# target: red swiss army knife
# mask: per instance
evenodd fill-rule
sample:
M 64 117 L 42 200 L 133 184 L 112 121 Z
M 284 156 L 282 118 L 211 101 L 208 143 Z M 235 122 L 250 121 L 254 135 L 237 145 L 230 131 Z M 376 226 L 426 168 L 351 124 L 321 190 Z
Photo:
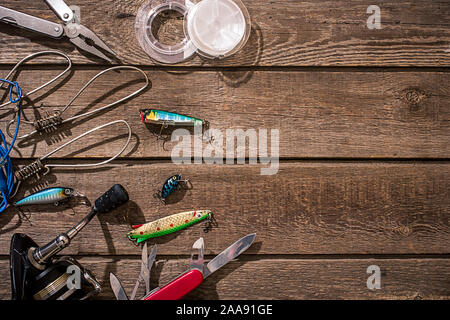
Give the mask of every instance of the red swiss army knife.
M 214 258 L 206 265 L 204 263 L 204 241 L 201 237 L 194 243 L 192 248 L 198 252 L 192 254 L 190 260 L 190 268 L 179 276 L 164 286 L 149 291 L 150 275 L 150 269 L 156 256 L 156 245 L 154 246 L 151 254 L 147 258 L 147 248 L 145 243 L 142 254 L 141 272 L 134 288 L 131 300 L 134 299 L 139 284 L 144 281 L 146 285 L 146 295 L 140 300 L 176 300 L 180 299 L 200 285 L 204 279 L 229 262 L 237 257 L 251 246 L 255 238 L 256 234 L 249 234 L 234 243 Z M 117 300 L 129 300 L 118 278 L 112 273 L 110 273 L 110 283 Z

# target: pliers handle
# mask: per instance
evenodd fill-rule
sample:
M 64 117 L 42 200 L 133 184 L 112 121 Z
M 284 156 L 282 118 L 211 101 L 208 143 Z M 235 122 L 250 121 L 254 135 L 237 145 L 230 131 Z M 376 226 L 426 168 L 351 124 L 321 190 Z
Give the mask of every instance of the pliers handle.
M 59 39 L 64 35 L 67 36 L 72 43 L 82 50 L 97 56 L 109 62 L 113 61 L 98 49 L 99 48 L 107 52 L 112 56 L 116 56 L 113 50 L 106 45 L 94 32 L 75 21 L 74 14 L 71 8 L 66 5 L 63 0 L 44 0 L 55 13 L 62 21 L 62 25 L 4 7 L 0 6 L 0 21 L 6 23 L 35 32 L 43 34 L 52 38 Z

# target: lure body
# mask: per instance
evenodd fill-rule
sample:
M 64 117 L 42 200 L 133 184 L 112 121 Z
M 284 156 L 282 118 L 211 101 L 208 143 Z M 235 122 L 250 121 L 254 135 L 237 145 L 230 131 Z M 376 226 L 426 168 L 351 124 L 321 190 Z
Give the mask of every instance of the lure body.
M 178 187 L 181 180 L 181 176 L 182 175 L 178 174 L 167 179 L 163 186 L 160 194 L 160 198 L 164 200 L 165 199 Z
M 61 201 L 75 195 L 75 191 L 71 188 L 57 187 L 52 187 L 54 188 L 49 188 L 41 190 L 26 197 L 14 203 L 15 206 L 31 205 L 38 204 L 46 204 L 53 203 L 57 204 Z
M 168 216 L 146 224 L 133 226 L 133 230 L 127 233 L 127 237 L 131 240 L 136 240 L 137 244 L 148 239 L 161 236 L 172 233 L 185 228 L 201 221 L 205 219 L 210 217 L 212 213 L 210 210 L 198 210 L 196 211 L 192 211 L 184 212 Z
M 206 124 L 206 121 L 196 118 L 188 116 L 156 109 L 141 109 L 140 112 L 142 122 L 146 123 L 166 125 L 181 126 L 202 126 Z

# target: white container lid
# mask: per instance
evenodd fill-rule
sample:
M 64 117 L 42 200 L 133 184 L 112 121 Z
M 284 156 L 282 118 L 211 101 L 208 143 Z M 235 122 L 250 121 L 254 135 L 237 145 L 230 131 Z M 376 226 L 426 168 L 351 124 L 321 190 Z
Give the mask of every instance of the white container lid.
M 247 11 L 243 5 L 239 6 L 237 1 L 232 0 L 202 0 L 189 9 L 185 21 L 185 31 L 189 36 L 194 45 L 199 51 L 199 53 L 209 57 L 215 58 L 228 56 L 242 47 L 240 44 L 248 38 L 250 23 L 246 18 L 245 13 L 248 17 Z
M 220 58 L 229 56 L 241 49 L 247 41 L 250 33 L 251 25 L 250 18 L 247 10 L 240 0 L 202 0 L 195 3 L 188 0 L 150 0 L 141 7 L 137 15 L 135 25 L 136 35 L 140 45 L 149 56 L 162 63 L 177 63 L 188 59 L 196 52 L 208 58 Z M 184 16 L 184 25 L 185 39 L 177 45 L 166 45 L 159 42 L 153 35 L 151 30 L 153 21 L 162 11 L 175 10 Z

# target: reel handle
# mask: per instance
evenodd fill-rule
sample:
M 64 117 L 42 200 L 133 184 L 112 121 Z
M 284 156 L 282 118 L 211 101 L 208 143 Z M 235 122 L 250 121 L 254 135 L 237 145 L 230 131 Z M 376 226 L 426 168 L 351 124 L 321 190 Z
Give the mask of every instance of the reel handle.
M 98 198 L 95 202 L 93 209 L 96 213 L 106 213 L 125 203 L 130 199 L 127 192 L 123 186 L 119 184 L 116 184 Z
M 106 213 L 121 205 L 126 203 L 129 199 L 127 191 L 120 184 L 116 184 L 97 199 L 89 214 L 73 227 L 66 232 L 59 235 L 52 241 L 40 248 L 30 248 L 29 260 L 38 269 L 43 267 L 52 257 L 70 244 L 70 242 L 84 226 L 88 224 L 97 213 Z

